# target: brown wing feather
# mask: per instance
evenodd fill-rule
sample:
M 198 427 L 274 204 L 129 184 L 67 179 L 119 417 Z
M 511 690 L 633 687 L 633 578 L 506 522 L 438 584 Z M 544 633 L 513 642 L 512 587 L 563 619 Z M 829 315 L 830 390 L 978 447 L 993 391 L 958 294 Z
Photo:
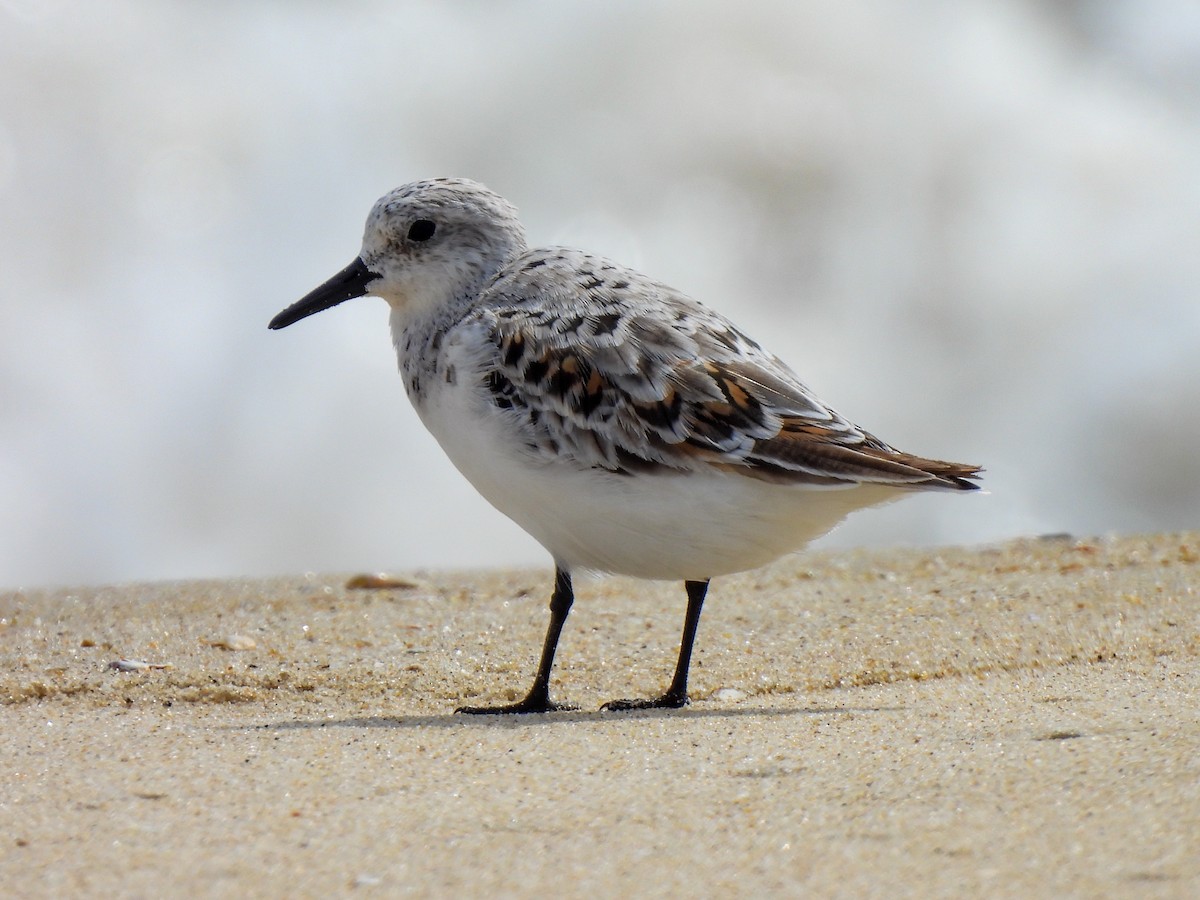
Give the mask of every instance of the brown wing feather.
M 899 486 L 974 490 L 981 467 L 925 458 L 897 450 L 859 428 L 768 371 L 742 363 L 727 367 L 709 362 L 703 367 L 720 387 L 726 403 L 705 403 L 711 417 L 730 422 L 762 424 L 767 403 L 774 406 L 779 426 L 773 435 L 757 438 L 742 463 L 751 475 L 777 481 L 830 485 L 868 481 Z
M 497 282 L 493 296 L 475 311 L 495 340 L 495 355 L 486 371 L 485 386 L 494 404 L 511 415 L 531 454 L 619 472 L 690 471 L 716 466 L 751 477 L 786 483 L 836 486 L 866 482 L 914 488 L 974 489 L 979 467 L 927 459 L 895 450 L 821 403 L 787 366 L 722 318 L 686 297 L 630 271 L 599 260 L 591 261 L 586 288 L 579 296 L 555 297 L 553 303 L 541 302 L 527 277 L 532 267 L 567 265 L 554 251 L 530 252 L 531 261 Z M 636 307 L 626 289 L 636 281 L 637 293 L 656 301 L 661 307 L 653 316 Z
M 874 482 L 905 487 L 971 490 L 979 488 L 972 480 L 978 478 L 980 467 L 925 458 L 896 450 L 864 432 L 858 445 L 844 443 L 844 434 L 834 433 L 808 422 L 789 420 L 776 437 L 756 442 L 753 453 L 748 459 L 752 474 L 773 480 L 828 484 L 855 482 Z

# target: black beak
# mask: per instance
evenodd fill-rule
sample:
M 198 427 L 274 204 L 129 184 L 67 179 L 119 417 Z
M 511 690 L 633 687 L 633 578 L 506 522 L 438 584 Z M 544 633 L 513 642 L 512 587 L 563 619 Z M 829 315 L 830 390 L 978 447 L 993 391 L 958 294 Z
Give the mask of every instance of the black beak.
M 275 316 L 269 324 L 269 329 L 276 330 L 284 328 L 302 319 L 348 300 L 365 295 L 368 291 L 369 287 L 379 276 L 369 270 L 360 257 L 351 264 L 310 293 Z

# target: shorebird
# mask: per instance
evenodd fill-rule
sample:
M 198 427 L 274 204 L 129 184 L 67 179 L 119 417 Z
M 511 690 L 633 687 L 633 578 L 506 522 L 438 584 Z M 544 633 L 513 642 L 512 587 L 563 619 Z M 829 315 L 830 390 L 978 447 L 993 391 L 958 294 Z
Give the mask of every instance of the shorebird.
M 470 179 L 434 179 L 407 184 L 380 198 L 368 216 L 360 254 L 349 266 L 275 317 L 269 327 L 277 330 L 352 298 L 370 294 L 389 302 L 391 331 L 407 393 L 417 413 L 457 468 L 488 501 L 545 546 L 556 566 L 548 628 L 533 685 L 522 701 L 506 705 L 459 708 L 462 713 L 535 713 L 570 708 L 550 700 L 550 675 L 560 635 L 574 599 L 572 572 L 584 570 L 685 581 L 687 608 L 675 674 L 664 694 L 651 699 L 613 700 L 604 709 L 678 708 L 688 703 L 688 669 L 701 611 L 711 577 L 762 566 L 826 533 L 850 513 L 920 490 L 975 491 L 980 467 L 901 453 L 823 404 L 786 365 L 719 313 L 635 270 L 584 251 L 560 247 L 529 248 L 515 209 L 501 197 Z

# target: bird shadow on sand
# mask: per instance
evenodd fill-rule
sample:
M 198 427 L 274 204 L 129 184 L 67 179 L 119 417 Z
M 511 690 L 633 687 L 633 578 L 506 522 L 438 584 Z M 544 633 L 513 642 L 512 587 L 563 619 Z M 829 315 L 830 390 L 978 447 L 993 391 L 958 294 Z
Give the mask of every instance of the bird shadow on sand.
M 690 707 L 683 709 L 661 709 L 615 712 L 596 710 L 576 710 L 539 714 L 501 715 L 466 715 L 454 713 L 430 715 L 356 717 L 343 719 L 295 720 L 263 724 L 255 727 L 271 730 L 287 730 L 333 728 L 384 728 L 407 729 L 434 728 L 474 729 L 487 728 L 514 729 L 531 726 L 547 726 L 591 724 L 611 724 L 649 719 L 704 720 L 739 719 L 754 717 L 823 716 L 895 712 L 902 711 L 903 707 L 804 707 L 800 708 L 748 707 L 732 709 L 699 709 Z

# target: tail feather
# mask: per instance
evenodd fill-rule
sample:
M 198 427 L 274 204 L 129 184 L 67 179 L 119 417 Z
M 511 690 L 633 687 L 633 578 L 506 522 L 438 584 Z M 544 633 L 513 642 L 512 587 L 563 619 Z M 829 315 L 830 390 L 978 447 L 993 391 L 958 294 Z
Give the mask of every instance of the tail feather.
M 930 479 L 916 482 L 912 486 L 918 488 L 929 488 L 933 487 L 967 491 L 980 489 L 979 480 L 984 469 L 979 466 L 925 458 L 894 450 L 886 452 L 863 448 L 862 452 L 886 459 L 930 476 Z

